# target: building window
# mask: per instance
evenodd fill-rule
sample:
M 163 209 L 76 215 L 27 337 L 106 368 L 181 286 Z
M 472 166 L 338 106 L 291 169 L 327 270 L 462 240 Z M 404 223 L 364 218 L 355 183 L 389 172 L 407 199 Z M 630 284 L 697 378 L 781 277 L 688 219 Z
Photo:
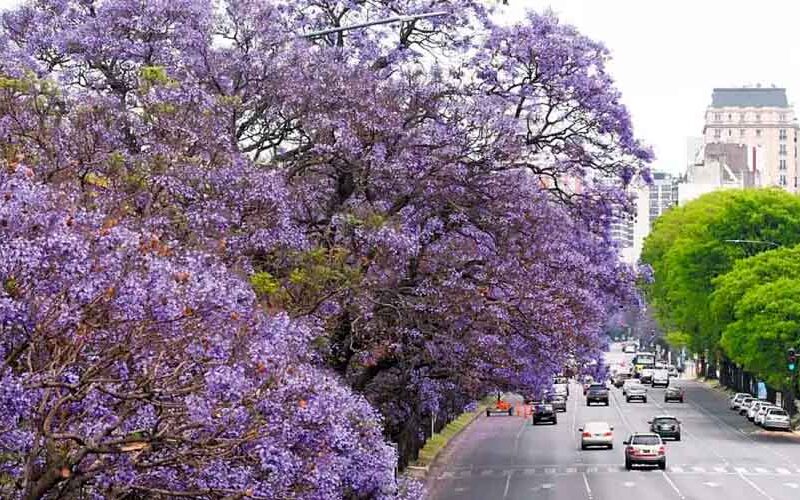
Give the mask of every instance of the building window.
M 732 121 L 732 114 L 729 113 L 728 116 L 728 120 L 731 121 Z
M 714 129 L 714 137 L 718 139 L 721 137 L 721 129 Z
M 714 116 L 714 120 L 718 122 L 721 121 L 721 114 L 719 113 L 715 113 Z
M 785 171 L 787 168 L 787 163 L 785 159 L 780 159 L 779 162 L 779 169 Z
M 780 144 L 779 147 L 779 154 L 782 156 L 786 156 L 787 152 L 786 144 Z
M 787 138 L 787 133 L 786 129 L 780 129 L 779 132 L 779 139 L 782 140 L 786 140 Z
M 728 129 L 728 135 L 729 137 L 732 136 L 732 129 Z
M 761 129 L 756 129 L 756 135 L 757 137 L 761 137 Z
M 761 116 L 758 112 L 755 116 L 755 120 L 756 122 L 760 122 L 761 120 Z
M 739 116 L 739 120 L 740 122 L 744 122 L 745 120 L 745 115 L 744 113 L 740 113 Z
M 740 136 L 744 137 L 746 133 L 746 130 L 744 129 L 740 129 Z
M 779 185 L 782 186 L 786 186 L 786 176 L 782 174 L 779 177 Z
M 785 122 L 787 118 L 787 117 L 786 113 L 781 113 L 779 117 L 779 118 L 781 122 Z

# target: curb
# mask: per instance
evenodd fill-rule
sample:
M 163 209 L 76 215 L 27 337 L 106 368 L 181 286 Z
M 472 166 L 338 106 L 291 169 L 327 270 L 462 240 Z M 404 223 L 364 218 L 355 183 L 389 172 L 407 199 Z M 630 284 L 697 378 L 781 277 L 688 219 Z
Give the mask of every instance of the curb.
M 436 454 L 431 459 L 429 465 L 410 465 L 406 466 L 405 473 L 407 475 L 421 481 L 425 481 L 427 478 L 431 468 L 435 465 L 440 455 L 451 446 L 451 444 L 458 436 L 472 425 L 485 411 L 487 407 L 486 405 L 479 405 L 473 416 L 466 425 L 451 436 L 445 445 L 440 448 Z

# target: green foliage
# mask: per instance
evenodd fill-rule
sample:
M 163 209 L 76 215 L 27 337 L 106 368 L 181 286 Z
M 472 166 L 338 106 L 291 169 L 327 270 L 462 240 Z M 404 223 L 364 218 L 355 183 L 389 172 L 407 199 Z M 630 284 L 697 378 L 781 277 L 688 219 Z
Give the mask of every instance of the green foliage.
M 665 337 L 666 342 L 671 346 L 677 349 L 689 346 L 691 342 L 691 336 L 685 332 L 677 331 L 671 331 L 666 334 Z
M 280 282 L 268 272 L 258 272 L 250 276 L 250 282 L 255 292 L 260 296 L 269 296 L 277 293 L 281 288 Z
M 732 269 L 735 263 L 769 249 L 769 244 L 735 244 L 725 240 L 746 240 L 774 242 L 782 246 L 800 244 L 800 199 L 779 189 L 753 189 L 749 190 L 729 190 L 713 192 L 665 214 L 657 220 L 650 236 L 646 239 L 641 260 L 653 267 L 655 281 L 645 287 L 649 301 L 656 311 L 656 317 L 665 329 L 683 332 L 688 336 L 688 347 L 695 351 L 709 350 L 713 352 L 720 346 L 720 338 L 726 323 L 718 320 L 712 312 L 712 297 L 715 290 L 715 280 Z
M 427 440 L 419 453 L 419 458 L 414 465 L 430 465 L 451 440 L 474 420 L 474 418 L 485 411 L 487 405 L 479 405 L 478 409 L 472 412 L 465 412 L 445 426 L 440 432 L 435 434 Z

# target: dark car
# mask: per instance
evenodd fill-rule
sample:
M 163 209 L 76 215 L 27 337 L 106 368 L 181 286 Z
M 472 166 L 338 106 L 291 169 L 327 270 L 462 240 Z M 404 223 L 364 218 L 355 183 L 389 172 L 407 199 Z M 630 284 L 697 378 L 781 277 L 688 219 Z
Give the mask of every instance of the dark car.
M 586 403 L 589 407 L 593 402 L 598 403 L 604 403 L 605 407 L 609 405 L 609 394 L 608 390 L 605 385 L 601 384 L 593 384 L 587 389 L 586 398 Z
M 541 422 L 550 422 L 553 424 L 557 424 L 557 419 L 556 412 L 552 404 L 546 403 L 538 403 L 533 406 L 533 410 L 532 423 L 535 425 Z
M 665 390 L 664 398 L 664 402 L 677 401 L 683 404 L 684 400 L 684 393 L 683 389 L 679 387 L 671 386 Z
M 562 395 L 553 395 L 546 398 L 546 403 L 551 404 L 556 412 L 567 412 L 567 399 Z
M 614 386 L 618 388 L 622 388 L 623 385 L 626 379 L 627 380 L 631 378 L 631 377 L 630 373 L 620 372 L 619 372 L 613 376 L 613 382 Z
M 672 438 L 677 441 L 681 441 L 681 423 L 675 416 L 657 416 L 649 421 L 651 432 L 657 434 L 663 438 Z

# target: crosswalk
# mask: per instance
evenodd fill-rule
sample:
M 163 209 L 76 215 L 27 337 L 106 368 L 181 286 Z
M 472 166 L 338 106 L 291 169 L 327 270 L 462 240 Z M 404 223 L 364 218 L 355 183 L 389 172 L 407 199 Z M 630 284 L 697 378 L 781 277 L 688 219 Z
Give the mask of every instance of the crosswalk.
M 599 474 L 630 473 L 621 465 L 605 465 L 575 464 L 568 466 L 521 467 L 487 468 L 452 468 L 440 472 L 438 476 L 440 480 L 480 477 L 488 478 L 495 477 L 506 477 L 510 475 L 533 476 L 558 476 L 580 474 Z M 800 469 L 782 467 L 725 465 L 680 465 L 668 465 L 667 472 L 679 475 L 734 475 L 739 474 L 747 476 L 800 476 Z

